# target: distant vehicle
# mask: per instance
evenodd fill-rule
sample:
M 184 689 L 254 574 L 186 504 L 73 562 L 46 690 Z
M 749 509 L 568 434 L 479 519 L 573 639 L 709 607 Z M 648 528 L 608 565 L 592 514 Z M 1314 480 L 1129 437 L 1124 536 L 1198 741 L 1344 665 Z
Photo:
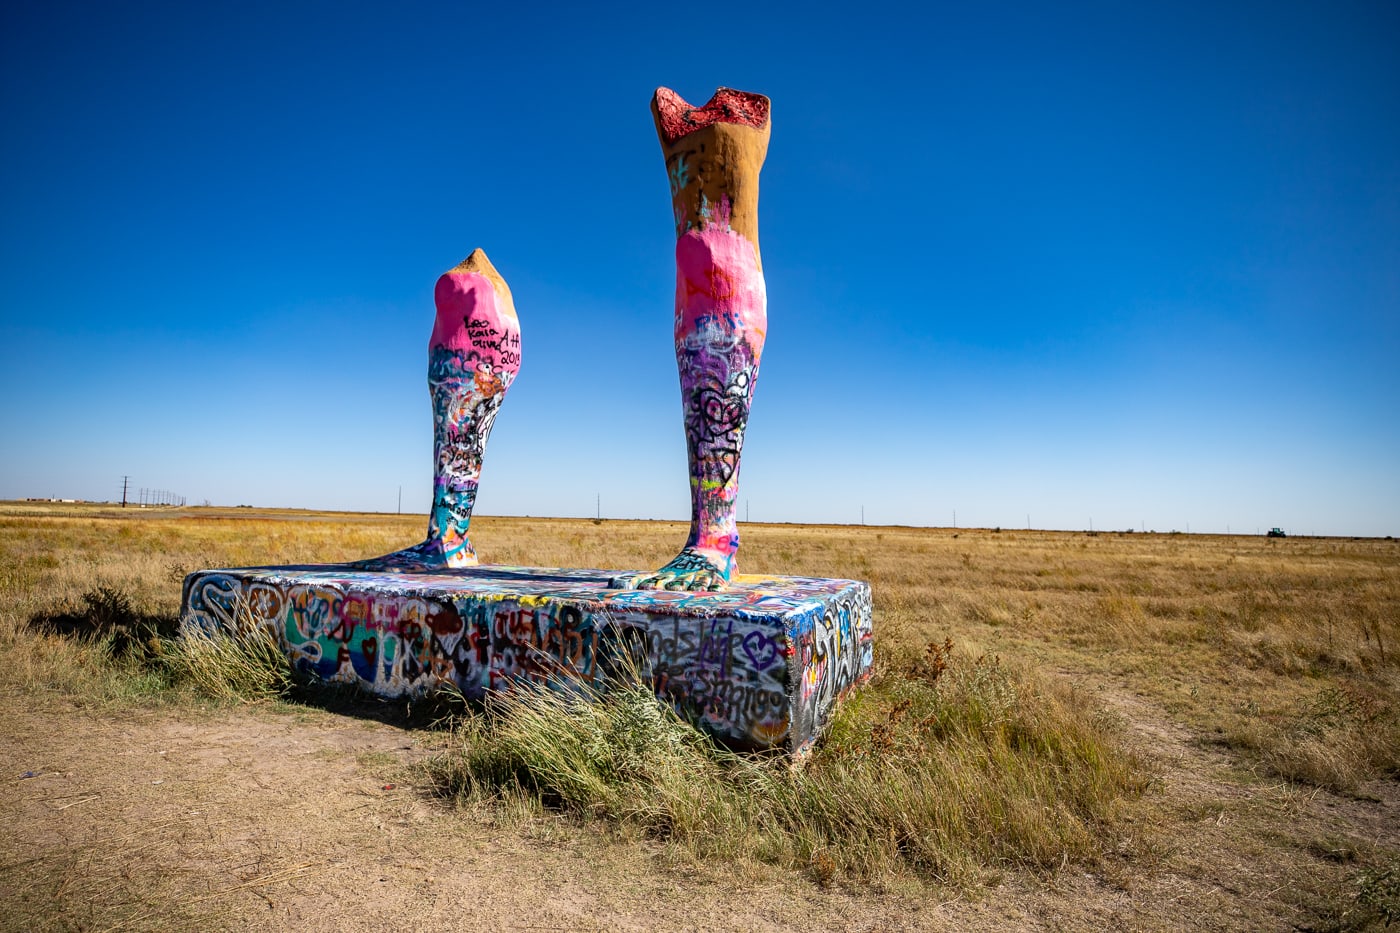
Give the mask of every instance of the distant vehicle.
M 1282 538 L 1286 537 L 1286 533 L 1280 528 L 1274 527 L 1267 532 L 1267 537 L 1274 538 Z

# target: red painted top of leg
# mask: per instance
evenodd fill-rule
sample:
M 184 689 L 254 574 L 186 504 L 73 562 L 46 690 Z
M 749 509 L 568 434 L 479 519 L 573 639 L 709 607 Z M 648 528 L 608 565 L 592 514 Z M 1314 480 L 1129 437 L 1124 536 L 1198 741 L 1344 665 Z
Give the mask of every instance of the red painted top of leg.
M 717 90 L 708 103 L 698 108 L 694 107 L 669 88 L 661 87 L 655 91 L 654 102 L 659 118 L 658 122 L 667 145 L 671 145 L 684 136 L 701 128 L 717 123 L 739 124 L 761 129 L 768 123 L 770 111 L 770 99 L 763 95 L 722 87 Z

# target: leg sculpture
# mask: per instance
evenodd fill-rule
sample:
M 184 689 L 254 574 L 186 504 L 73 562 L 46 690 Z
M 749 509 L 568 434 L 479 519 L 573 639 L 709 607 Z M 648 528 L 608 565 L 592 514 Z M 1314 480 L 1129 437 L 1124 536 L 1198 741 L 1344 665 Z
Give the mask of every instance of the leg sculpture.
M 435 288 L 436 319 L 429 345 L 428 381 L 434 416 L 434 495 L 426 540 L 416 546 L 361 563 L 367 570 L 435 569 L 473 566 L 479 562 L 468 535 L 487 439 L 505 393 L 517 374 L 521 360 L 520 330 L 510 290 L 480 248 L 460 264 L 440 277 Z
M 692 498 L 692 525 L 685 549 L 657 573 L 636 580 L 636 587 L 715 591 L 725 586 L 735 571 L 738 545 L 737 494 L 741 451 L 766 330 L 766 293 L 758 244 L 757 211 L 759 174 L 766 155 L 770 131 L 770 101 L 765 97 L 721 87 L 704 107 L 694 108 L 668 88 L 657 89 L 651 105 L 670 180 L 677 235 L 676 256 L 675 345 L 682 395 Z

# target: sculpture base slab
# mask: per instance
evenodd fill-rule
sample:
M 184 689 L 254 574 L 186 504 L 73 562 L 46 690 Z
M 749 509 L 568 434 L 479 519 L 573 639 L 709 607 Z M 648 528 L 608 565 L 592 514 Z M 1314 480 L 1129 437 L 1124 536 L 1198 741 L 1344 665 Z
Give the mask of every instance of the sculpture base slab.
M 384 697 L 416 696 L 450 683 L 470 698 L 527 681 L 569 691 L 586 682 L 602 688 L 618 663 L 632 663 L 679 713 L 729 745 L 749 749 L 780 748 L 799 755 L 817 738 L 839 699 L 869 675 L 872 658 L 872 614 L 870 585 L 859 581 L 739 575 L 723 593 L 615 589 L 610 584 L 628 572 L 495 566 L 425 571 L 383 572 L 348 563 L 197 571 L 184 580 L 181 623 L 186 630 L 218 631 L 257 623 L 273 633 L 296 667 L 330 681 L 353 683 Z

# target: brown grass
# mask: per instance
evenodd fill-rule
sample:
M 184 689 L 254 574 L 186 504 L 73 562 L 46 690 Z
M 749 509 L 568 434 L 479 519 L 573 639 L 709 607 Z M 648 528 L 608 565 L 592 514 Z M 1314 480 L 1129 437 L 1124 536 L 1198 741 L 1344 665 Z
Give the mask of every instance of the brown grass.
M 1215 741 L 1254 751 L 1260 764 L 1284 776 L 1344 790 L 1400 767 L 1396 701 L 1400 694 L 1400 542 L 1374 539 L 1321 539 L 890 528 L 875 527 L 754 525 L 744 528 L 743 571 L 862 578 L 874 587 L 881 669 L 904 668 L 932 642 L 951 637 L 964 654 L 999 653 L 1046 671 L 1073 668 L 1130 675 L 1134 689 L 1160 699 L 1169 710 Z M 386 552 L 420 537 L 423 517 L 231 509 L 121 510 L 110 507 L 12 504 L 0 508 L 0 642 L 12 648 L 32 617 L 80 607 L 84 596 L 103 586 L 125 594 L 139 613 L 170 617 L 178 612 L 179 580 L 198 567 L 338 561 Z M 472 535 L 481 553 L 495 563 L 628 569 L 660 565 L 685 533 L 680 523 L 478 517 Z M 27 638 L 16 656 L 30 681 L 72 685 L 111 673 L 69 641 Z
M 888 822 L 862 824 L 854 806 L 831 828 L 794 810 L 794 833 L 779 839 L 761 825 L 748 837 L 748 856 L 799 866 L 818 882 L 909 872 L 961 877 L 1021 866 L 1036 872 L 1075 862 L 1109 872 L 1119 855 L 1130 860 L 1126 878 L 1170 857 L 1143 843 L 1142 825 L 1154 825 L 1160 840 L 1188 833 L 1205 814 L 1133 803 L 1147 773 L 1114 735 L 1122 707 L 1075 689 L 1086 678 L 1157 710 L 1201 748 L 1237 761 L 1241 780 L 1369 797 L 1377 780 L 1395 779 L 1400 766 L 1400 541 L 1323 539 L 814 526 L 745 525 L 743 571 L 867 578 L 875 592 L 877 678 L 847 710 L 801 780 L 843 773 L 864 789 L 928 765 L 943 748 L 982 749 L 1001 783 L 980 781 L 960 789 L 943 774 L 945 813 L 903 814 L 925 830 L 956 814 L 970 826 L 1000 826 L 999 834 L 948 833 L 922 854 L 916 832 L 885 850 L 852 848 L 848 831 L 888 836 L 903 804 L 939 795 L 895 798 Z M 12 695 L 62 694 L 100 703 L 176 706 L 192 698 L 138 657 L 113 658 L 108 646 L 34 631 L 32 620 L 84 609 L 84 596 L 105 587 L 126 595 L 134 612 L 151 619 L 174 616 L 182 575 L 198 567 L 336 561 L 384 553 L 421 537 L 423 516 L 357 516 L 287 511 L 188 509 L 163 512 L 14 504 L 0 507 L 0 647 L 8 659 L 0 689 Z M 477 517 L 472 536 L 482 556 L 497 563 L 639 569 L 661 565 L 685 536 L 681 523 Z M 969 727 L 934 715 L 957 698 L 980 664 L 1016 690 L 1021 710 L 1049 729 L 959 745 L 950 739 Z M 938 690 L 918 688 L 929 675 L 929 645 L 954 644 L 953 674 Z M 1360 846 L 1361 858 L 1371 890 L 1395 854 Z M 1046 774 L 1060 776 L 1042 791 L 1067 795 L 1039 812 L 1023 804 Z M 1102 757 L 1103 769 L 1055 769 L 1065 756 Z M 996 759 L 997 749 L 1041 744 L 1028 758 Z M 718 838 L 692 832 L 701 851 Z M 1100 772 L 1118 775 L 1104 785 L 1090 786 Z M 1123 843 L 1129 824 L 1139 827 L 1131 845 Z

